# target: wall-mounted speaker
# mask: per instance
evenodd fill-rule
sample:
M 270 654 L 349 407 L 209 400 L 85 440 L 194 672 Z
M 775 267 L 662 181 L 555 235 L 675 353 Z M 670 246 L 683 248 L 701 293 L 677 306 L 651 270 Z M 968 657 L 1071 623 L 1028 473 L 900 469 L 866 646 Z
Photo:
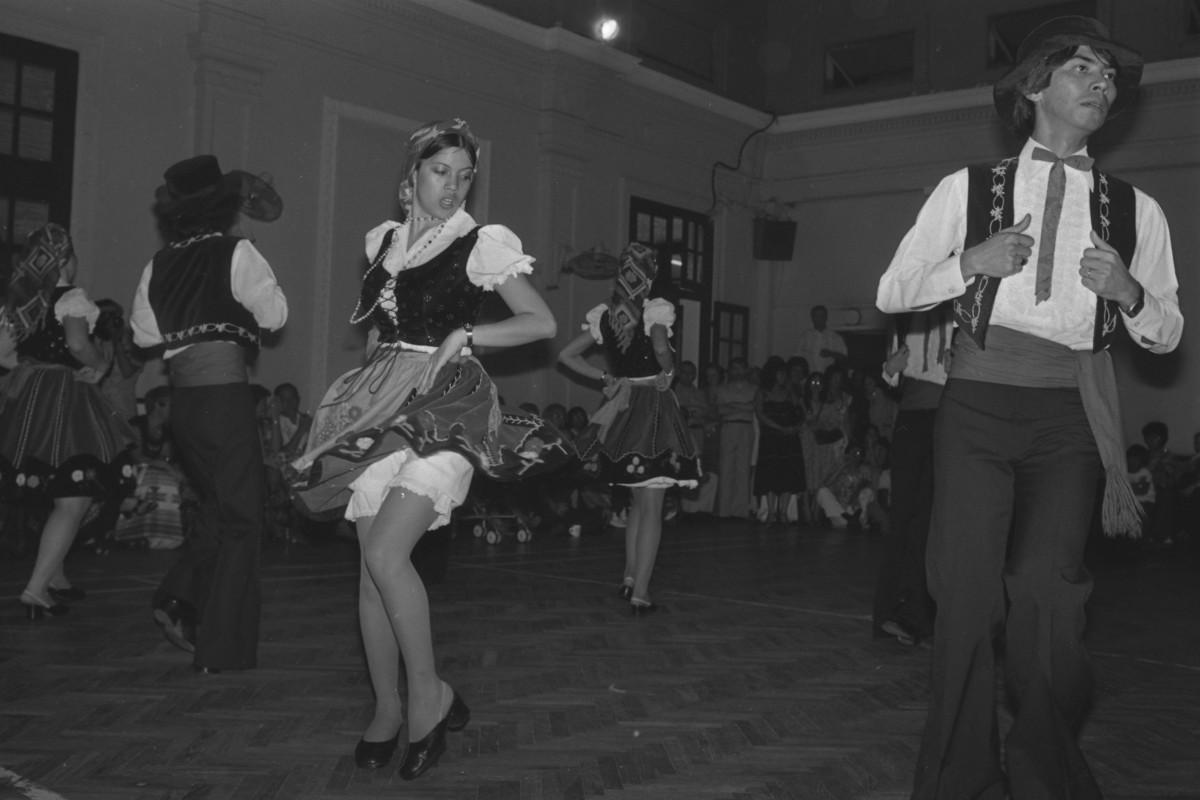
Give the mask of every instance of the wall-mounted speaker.
M 760 260 L 773 260 L 786 261 L 792 259 L 797 227 L 797 223 L 790 220 L 776 220 L 757 217 L 753 222 L 753 258 Z

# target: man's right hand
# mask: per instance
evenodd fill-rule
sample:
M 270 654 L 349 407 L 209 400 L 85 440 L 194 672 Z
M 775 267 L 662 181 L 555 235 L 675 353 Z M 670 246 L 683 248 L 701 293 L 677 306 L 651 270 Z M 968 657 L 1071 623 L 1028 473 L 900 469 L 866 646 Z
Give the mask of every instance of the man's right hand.
M 1000 278 L 1008 277 L 1021 271 L 1028 261 L 1035 240 L 1024 232 L 1030 225 L 1031 215 L 1027 213 L 1021 221 L 1010 227 L 1000 231 L 985 241 L 964 251 L 960 258 L 960 267 L 964 281 L 968 281 L 976 275 L 985 275 Z

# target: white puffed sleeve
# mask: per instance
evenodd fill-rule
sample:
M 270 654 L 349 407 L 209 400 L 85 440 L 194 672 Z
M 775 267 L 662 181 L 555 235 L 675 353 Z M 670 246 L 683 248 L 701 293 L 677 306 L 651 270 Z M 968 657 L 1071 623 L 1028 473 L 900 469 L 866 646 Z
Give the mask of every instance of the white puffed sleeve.
M 90 335 L 93 331 L 100 313 L 99 309 L 88 297 L 84 289 L 80 288 L 74 288 L 62 295 L 56 303 L 54 311 L 57 320 L 61 323 L 64 317 L 78 317 L 86 319 Z
M 600 324 L 602 316 L 607 309 L 607 304 L 600 304 L 589 311 L 585 317 L 586 321 L 582 328 L 590 333 L 597 344 L 603 344 L 603 337 Z
M 645 334 L 649 335 L 653 325 L 660 324 L 667 328 L 668 338 L 671 334 L 671 329 L 675 321 L 676 315 L 674 305 L 665 299 L 660 298 L 646 299 L 643 303 L 643 312 L 642 316 Z
M 507 227 L 500 225 L 487 225 L 480 228 L 476 245 L 472 250 L 467 265 L 467 276 L 473 284 L 490 291 L 513 275 L 532 273 L 534 258 L 523 253 L 521 240 Z

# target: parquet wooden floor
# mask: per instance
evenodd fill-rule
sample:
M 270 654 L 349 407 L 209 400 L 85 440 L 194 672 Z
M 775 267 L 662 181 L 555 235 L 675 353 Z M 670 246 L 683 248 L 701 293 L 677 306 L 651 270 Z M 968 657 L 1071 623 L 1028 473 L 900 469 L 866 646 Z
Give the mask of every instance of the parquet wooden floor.
M 431 594 L 439 668 L 473 709 L 469 727 L 448 737 L 449 750 L 435 770 L 413 784 L 399 780 L 395 764 L 376 772 L 355 769 L 352 752 L 372 709 L 356 622 L 357 546 L 343 539 L 266 549 L 260 669 L 209 676 L 193 674 L 188 656 L 162 639 L 149 614 L 150 594 L 175 554 L 149 551 L 72 555 L 69 574 L 90 594 L 66 617 L 28 624 L 16 602 L 30 563 L 0 564 L 0 797 L 45 800 L 322 800 L 393 797 L 468 800 L 534 800 L 604 798 L 695 800 L 898 800 L 906 798 L 926 704 L 928 652 L 870 636 L 869 612 L 882 541 L 869 535 L 712 520 L 673 524 L 666 529 L 655 585 L 661 613 L 632 618 L 614 592 L 624 558 L 620 532 L 489 545 L 461 533 L 453 542 L 450 574 Z M 1200 586 L 1195 553 L 1177 548 L 1132 558 L 1097 550 L 1089 638 L 1098 677 L 1094 709 L 1084 731 L 1084 745 L 1108 800 L 1200 798 Z

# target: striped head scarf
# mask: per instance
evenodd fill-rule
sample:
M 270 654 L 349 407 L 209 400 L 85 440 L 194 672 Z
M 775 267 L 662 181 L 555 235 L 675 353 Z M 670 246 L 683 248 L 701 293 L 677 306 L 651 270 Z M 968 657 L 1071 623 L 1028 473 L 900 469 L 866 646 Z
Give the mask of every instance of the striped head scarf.
M 7 290 L 7 299 L 0 313 L 0 323 L 11 329 L 13 337 L 21 341 L 39 328 L 49 309 L 50 296 L 57 284 L 63 270 L 74 254 L 71 237 L 65 228 L 55 223 L 49 223 L 28 234 L 25 245 L 25 253 L 12 275 Z
M 632 242 L 619 255 L 619 264 L 612 298 L 609 304 L 609 323 L 617 334 L 622 351 L 627 349 L 637 324 L 641 320 L 643 303 L 649 296 L 658 268 L 651 248 L 639 242 Z

